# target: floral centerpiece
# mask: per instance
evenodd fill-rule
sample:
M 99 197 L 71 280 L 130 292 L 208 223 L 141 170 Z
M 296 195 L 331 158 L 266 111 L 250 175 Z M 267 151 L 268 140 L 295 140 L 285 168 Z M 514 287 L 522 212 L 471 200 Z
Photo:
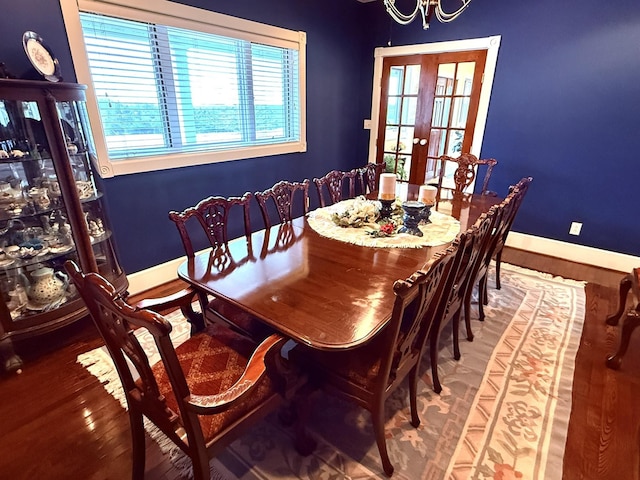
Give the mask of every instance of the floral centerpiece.
M 368 200 L 363 196 L 358 196 L 351 202 L 345 202 L 344 208 L 332 214 L 331 220 L 338 226 L 345 227 L 359 228 L 365 225 L 374 223 L 379 217 L 381 206 L 380 202 L 372 200 Z

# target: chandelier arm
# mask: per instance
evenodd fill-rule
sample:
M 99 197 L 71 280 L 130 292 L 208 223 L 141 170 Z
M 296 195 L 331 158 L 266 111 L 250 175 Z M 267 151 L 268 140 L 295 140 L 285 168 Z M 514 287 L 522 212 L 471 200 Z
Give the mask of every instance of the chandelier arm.
M 424 2 L 424 0 L 417 0 L 416 6 L 414 10 L 411 14 L 407 15 L 399 11 L 395 5 L 395 0 L 384 0 L 384 4 L 386 9 L 390 16 L 397 22 L 401 24 L 405 25 L 411 22 L 416 18 L 418 11 L 422 10 L 422 5 Z
M 442 23 L 448 23 L 454 20 L 468 7 L 472 0 L 463 0 L 463 5 L 457 10 L 451 13 L 445 12 L 442 8 L 441 1 L 433 2 L 435 14 L 437 19 Z

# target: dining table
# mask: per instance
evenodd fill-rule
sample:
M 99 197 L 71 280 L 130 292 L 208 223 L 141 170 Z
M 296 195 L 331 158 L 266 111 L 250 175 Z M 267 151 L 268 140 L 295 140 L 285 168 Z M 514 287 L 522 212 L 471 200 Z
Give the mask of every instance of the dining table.
M 309 214 L 236 239 L 212 249 L 205 250 L 186 260 L 178 268 L 179 277 L 197 289 L 225 301 L 242 310 L 294 341 L 319 350 L 332 351 L 352 349 L 371 340 L 391 318 L 394 302 L 393 283 L 399 279 L 405 279 L 425 266 L 436 252 L 446 249 L 450 242 L 440 245 L 417 248 L 389 248 L 364 246 L 338 240 L 320 234 L 310 226 Z M 438 201 L 434 210 L 456 218 L 460 223 L 460 230 L 467 230 L 479 216 L 501 201 L 500 197 L 466 194 Z M 409 185 L 402 194 L 404 200 L 415 200 L 419 189 Z M 375 198 L 375 191 L 369 196 Z

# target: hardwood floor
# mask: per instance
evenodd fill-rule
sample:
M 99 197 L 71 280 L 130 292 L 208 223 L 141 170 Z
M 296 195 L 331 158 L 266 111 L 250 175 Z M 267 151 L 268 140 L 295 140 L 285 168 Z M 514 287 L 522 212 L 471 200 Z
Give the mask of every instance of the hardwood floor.
M 128 417 L 119 404 L 86 369 L 75 362 L 77 356 L 102 344 L 89 319 L 17 346 L 26 364 L 22 375 L 4 375 L 0 380 L 0 479 L 20 480 L 25 479 L 122 479 L 130 477 L 130 445 Z M 619 328 L 606 326 L 603 319 L 616 308 L 617 286 L 622 274 L 542 256 L 536 256 L 506 248 L 503 261 L 570 278 L 588 281 L 586 292 L 587 309 L 582 340 L 577 356 L 573 392 L 573 403 L 564 463 L 564 479 L 611 479 L 640 480 L 640 333 L 635 334 L 621 370 L 616 372 L 605 367 L 605 356 L 617 349 Z M 154 444 L 150 443 L 146 478 L 164 479 L 166 463 L 159 464 L 160 455 Z M 153 291 L 149 295 L 163 295 L 181 287 L 178 282 Z

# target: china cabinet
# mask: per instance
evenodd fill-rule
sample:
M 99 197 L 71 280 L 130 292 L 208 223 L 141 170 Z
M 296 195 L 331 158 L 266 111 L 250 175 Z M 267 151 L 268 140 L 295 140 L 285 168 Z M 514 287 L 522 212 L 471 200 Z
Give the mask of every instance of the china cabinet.
M 94 169 L 95 154 L 85 106 L 85 86 L 75 84 L 0 79 L 0 353 L 6 371 L 20 371 L 22 363 L 14 348 L 15 341 L 54 330 L 82 318 L 86 313 L 85 307 L 63 269 L 64 262 L 70 258 L 86 270 L 98 271 L 110 280 L 120 292 L 127 289 L 127 280 L 118 262 L 104 203 L 101 180 Z

